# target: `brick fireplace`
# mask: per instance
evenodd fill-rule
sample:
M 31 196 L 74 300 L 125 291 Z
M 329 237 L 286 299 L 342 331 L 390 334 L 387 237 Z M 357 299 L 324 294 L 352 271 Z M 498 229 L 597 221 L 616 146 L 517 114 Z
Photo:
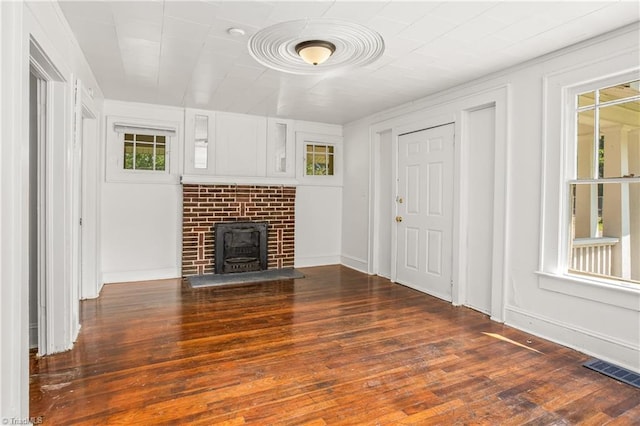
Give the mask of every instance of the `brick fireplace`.
M 259 221 L 268 223 L 268 269 L 293 268 L 294 262 L 295 201 L 296 188 L 284 186 L 227 185 L 183 184 L 182 277 L 215 273 L 215 258 L 214 225 L 220 222 L 236 222 Z

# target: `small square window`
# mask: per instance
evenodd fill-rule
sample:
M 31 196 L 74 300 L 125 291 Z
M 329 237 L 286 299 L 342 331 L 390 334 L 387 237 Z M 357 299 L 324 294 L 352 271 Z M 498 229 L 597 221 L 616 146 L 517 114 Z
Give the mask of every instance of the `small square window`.
M 334 176 L 334 146 L 323 144 L 306 144 L 306 161 L 305 174 L 308 176 Z
M 131 133 L 124 133 L 124 162 L 123 166 L 125 170 L 138 170 L 165 171 L 166 153 L 166 137 L 162 135 L 136 134 Z

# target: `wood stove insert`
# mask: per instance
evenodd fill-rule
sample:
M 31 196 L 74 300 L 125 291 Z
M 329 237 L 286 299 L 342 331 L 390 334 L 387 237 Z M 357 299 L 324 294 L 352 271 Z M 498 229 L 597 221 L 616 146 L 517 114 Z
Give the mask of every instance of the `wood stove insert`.
M 215 274 L 221 274 L 267 270 L 268 226 L 267 222 L 221 222 L 214 225 L 215 256 Z

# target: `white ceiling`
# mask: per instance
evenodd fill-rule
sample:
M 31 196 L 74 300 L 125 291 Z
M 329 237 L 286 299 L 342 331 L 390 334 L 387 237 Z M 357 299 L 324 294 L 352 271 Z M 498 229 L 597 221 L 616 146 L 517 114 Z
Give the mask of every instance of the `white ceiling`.
M 73 30 L 106 98 L 335 123 L 345 123 L 468 81 L 639 20 L 640 2 L 523 2 L 339 1 L 161 1 L 60 1 L 61 7 Z M 338 18 L 362 24 L 380 33 L 385 41 L 385 54 L 373 64 L 338 75 L 294 75 L 268 69 L 254 60 L 248 53 L 247 42 L 250 36 L 264 27 L 281 22 L 310 17 Z M 239 38 L 226 33 L 229 27 L 243 28 L 247 35 Z

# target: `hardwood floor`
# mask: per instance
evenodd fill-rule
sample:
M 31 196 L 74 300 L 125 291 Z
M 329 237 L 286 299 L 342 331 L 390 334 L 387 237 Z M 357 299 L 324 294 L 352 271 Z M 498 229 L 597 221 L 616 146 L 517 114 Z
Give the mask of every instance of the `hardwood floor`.
M 338 266 L 301 269 L 307 278 L 260 284 L 194 289 L 178 280 L 107 285 L 98 299 L 82 302 L 82 331 L 73 351 L 31 360 L 31 416 L 42 416 L 43 424 L 60 425 L 80 424 L 313 425 L 474 424 L 562 424 L 617 425 L 640 424 L 640 391 L 580 366 L 588 356 L 491 321 L 481 313 L 452 305 L 378 277 L 372 277 Z M 495 333 L 536 350 L 527 349 L 482 333 Z

